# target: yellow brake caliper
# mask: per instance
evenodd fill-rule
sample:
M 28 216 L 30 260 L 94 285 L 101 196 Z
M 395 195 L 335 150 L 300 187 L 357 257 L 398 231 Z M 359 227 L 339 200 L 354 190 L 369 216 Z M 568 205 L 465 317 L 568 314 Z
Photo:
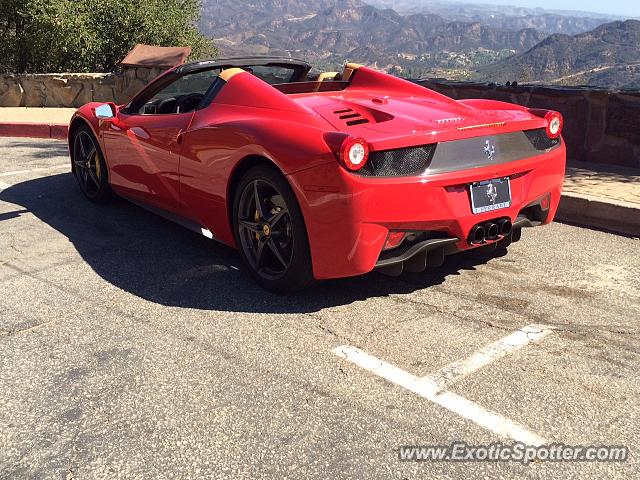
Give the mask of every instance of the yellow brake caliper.
M 97 178 L 100 179 L 101 175 L 101 170 L 99 157 L 97 153 L 97 151 L 94 155 L 94 158 L 96 173 Z

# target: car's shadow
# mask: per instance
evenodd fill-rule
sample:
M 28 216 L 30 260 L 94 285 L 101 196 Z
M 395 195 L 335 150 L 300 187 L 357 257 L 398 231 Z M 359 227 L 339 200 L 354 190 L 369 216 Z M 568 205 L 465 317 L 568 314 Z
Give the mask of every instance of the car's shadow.
M 308 290 L 294 294 L 284 295 L 270 293 L 257 286 L 245 271 L 238 255 L 234 250 L 205 238 L 124 201 L 119 201 L 106 205 L 95 205 L 85 200 L 75 183 L 73 176 L 67 173 L 39 178 L 14 185 L 0 192 L 0 200 L 22 207 L 1 216 L 0 221 L 17 217 L 26 210 L 67 237 L 83 258 L 97 274 L 115 286 L 140 297 L 163 305 L 226 311 L 285 313 L 314 312 L 326 307 L 348 304 L 359 300 L 399 293 L 406 293 L 442 283 L 448 275 L 454 275 L 465 269 L 471 269 L 493 257 L 503 255 L 506 251 L 499 251 L 489 254 L 466 254 L 447 257 L 444 266 L 426 273 L 389 277 L 374 272 L 360 277 L 323 282 Z

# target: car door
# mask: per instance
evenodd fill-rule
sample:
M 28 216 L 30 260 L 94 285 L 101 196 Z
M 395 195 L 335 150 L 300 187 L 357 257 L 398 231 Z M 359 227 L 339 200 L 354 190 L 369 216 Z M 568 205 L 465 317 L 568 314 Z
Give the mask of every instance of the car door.
M 131 198 L 172 211 L 177 211 L 180 200 L 180 194 L 178 169 L 182 145 L 182 136 L 189 126 L 195 111 L 206 91 L 218 74 L 218 70 L 210 70 L 175 76 L 139 96 L 127 107 L 118 113 L 116 121 L 107 123 L 103 131 L 104 144 L 110 160 L 110 182 L 120 193 Z

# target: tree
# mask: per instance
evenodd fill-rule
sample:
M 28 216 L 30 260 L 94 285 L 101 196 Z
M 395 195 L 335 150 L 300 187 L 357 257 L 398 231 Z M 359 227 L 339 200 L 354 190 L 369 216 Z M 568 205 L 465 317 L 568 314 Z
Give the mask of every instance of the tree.
M 119 62 L 136 43 L 143 43 L 162 46 L 191 46 L 193 58 L 214 57 L 217 52 L 212 40 L 201 34 L 195 24 L 200 14 L 200 0 L 0 0 L 0 71 L 16 73 L 113 71 Z

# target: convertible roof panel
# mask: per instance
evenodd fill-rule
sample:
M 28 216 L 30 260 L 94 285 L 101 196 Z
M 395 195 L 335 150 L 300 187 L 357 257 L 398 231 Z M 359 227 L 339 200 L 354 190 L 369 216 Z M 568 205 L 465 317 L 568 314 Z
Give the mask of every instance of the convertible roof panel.
M 279 57 L 275 56 L 271 57 L 258 56 L 256 57 L 234 57 L 214 59 L 189 63 L 182 65 L 175 70 L 180 74 L 201 70 L 205 70 L 213 68 L 227 68 L 238 67 L 238 68 L 262 65 L 281 65 L 285 66 L 296 67 L 306 73 L 311 69 L 311 65 L 302 60 L 286 57 Z

